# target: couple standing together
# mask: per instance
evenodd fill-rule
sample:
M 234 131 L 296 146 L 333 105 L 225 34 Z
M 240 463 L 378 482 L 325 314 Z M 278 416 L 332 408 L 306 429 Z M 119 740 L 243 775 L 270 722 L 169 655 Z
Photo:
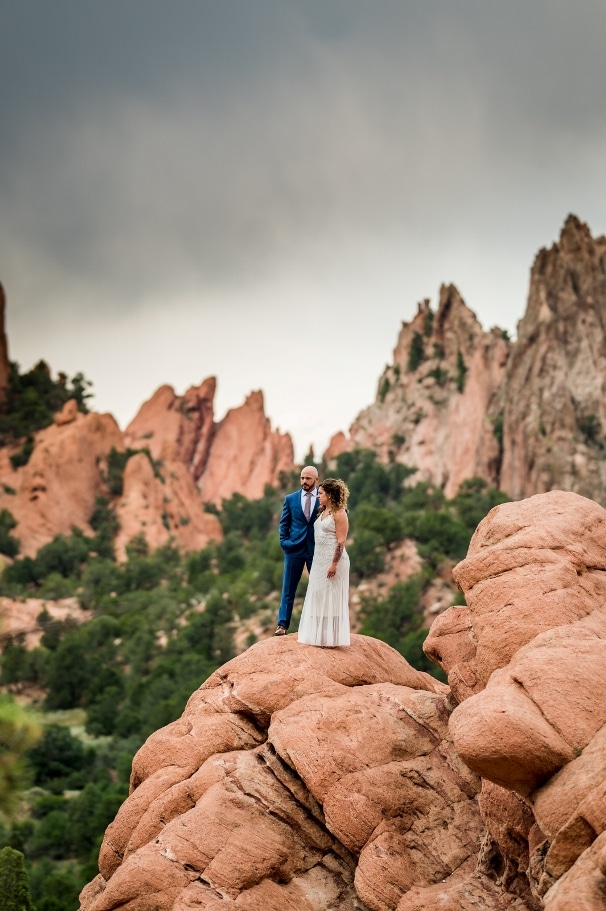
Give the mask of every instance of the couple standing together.
M 280 520 L 280 543 L 285 555 L 282 591 L 276 636 L 286 635 L 290 622 L 296 590 L 306 565 L 309 572 L 309 581 L 298 631 L 298 642 L 325 647 L 346 646 L 350 645 L 349 612 L 349 558 L 345 549 L 348 527 L 346 505 L 349 492 L 343 480 L 330 478 L 318 485 L 318 472 L 314 466 L 306 466 L 301 473 L 301 490 L 286 496 Z

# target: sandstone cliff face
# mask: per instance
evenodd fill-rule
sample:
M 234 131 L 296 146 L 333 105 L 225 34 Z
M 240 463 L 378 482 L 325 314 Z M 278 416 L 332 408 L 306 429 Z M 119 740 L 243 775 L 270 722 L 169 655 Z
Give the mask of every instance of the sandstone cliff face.
M 281 472 L 291 472 L 294 467 L 294 453 L 290 435 L 271 430 L 269 419 L 265 417 L 263 395 L 259 390 L 249 395 L 242 406 L 230 410 L 217 426 L 207 462 L 199 482 L 201 500 L 220 504 L 222 498 L 227 498 L 238 492 L 251 499 L 262 497 L 266 483 L 276 483 Z
M 196 387 L 190 387 L 182 397 L 177 396 L 170 385 L 162 385 L 148 401 L 144 403 L 135 417 L 125 430 L 124 441 L 126 446 L 135 449 L 148 448 L 154 459 L 184 464 L 194 480 L 198 480 L 206 464 L 215 428 L 214 421 L 214 397 L 216 389 L 216 378 L 209 377 Z
M 511 345 L 500 329 L 484 332 L 472 311 L 465 304 L 453 285 L 441 287 L 438 311 L 433 314 L 428 301 L 422 302 L 412 323 L 403 323 L 391 365 L 387 367 L 379 382 L 377 400 L 358 417 L 350 429 L 350 439 L 341 434 L 334 436 L 325 456 L 329 460 L 347 448 L 360 447 L 374 449 L 383 461 L 392 458 L 418 469 L 414 479 L 429 481 L 445 488 L 447 496 L 453 496 L 463 479 L 474 476 L 484 477 L 494 485 L 498 481 L 500 465 L 500 448 L 489 412 L 502 383 Z
M 162 386 L 143 407 L 125 431 L 125 443 L 132 448 L 149 448 L 152 456 L 166 466 L 178 464 L 184 466 L 198 487 L 200 501 L 220 504 L 222 499 L 240 493 L 251 499 L 262 497 L 265 484 L 275 484 L 282 471 L 290 472 L 294 466 L 294 453 L 290 436 L 271 429 L 270 420 L 265 416 L 263 396 L 260 391 L 251 393 L 242 406 L 229 410 L 222 421 L 214 423 L 215 377 L 207 378 L 199 387 L 191 387 L 183 397 L 177 397 L 170 386 Z
M 593 239 L 587 226 L 571 215 L 564 225 L 558 244 L 539 252 L 532 269 L 527 310 L 519 324 L 517 341 L 511 345 L 497 328 L 485 333 L 454 287 L 442 287 L 438 310 L 434 317 L 426 300 L 412 322 L 403 324 L 393 360 L 381 378 L 375 403 L 361 413 L 351 427 L 349 435 L 335 434 L 325 455 L 329 459 L 348 449 L 361 446 L 375 449 L 382 460 L 393 458 L 418 469 L 415 479 L 433 481 L 452 497 L 463 479 L 479 475 L 516 499 L 556 488 L 574 491 L 606 504 L 606 237 Z
M 281 472 L 295 467 L 291 437 L 271 429 L 260 392 L 253 392 L 241 407 L 231 410 L 219 424 L 214 421 L 215 378 L 210 378 L 178 397 L 170 386 L 162 386 L 144 405 L 123 434 L 111 415 L 80 414 L 74 400 L 67 402 L 50 427 L 33 435 L 34 449 L 28 464 L 14 470 L 9 458 L 21 445 L 0 448 L 0 509 L 7 508 L 18 522 L 14 534 L 21 542 L 20 555 L 33 555 L 58 534 L 69 534 L 74 526 L 92 535 L 89 521 L 98 495 L 112 498 L 107 483 L 110 450 L 148 450 L 132 455 L 125 464 L 123 494 L 112 501 L 121 524 L 116 543 L 117 558 L 125 559 L 127 542 L 141 533 L 152 550 L 172 541 L 183 551 L 200 549 L 223 535 L 218 519 L 204 510 L 204 502 L 218 503 L 238 492 L 252 499 L 262 496 L 266 484 L 276 483 Z M 0 381 L 2 350 L 0 343 Z
M 450 689 L 414 669 L 384 643 L 354 635 L 351 649 L 324 650 L 298 644 L 294 635 L 259 643 L 217 671 L 190 699 L 182 718 L 151 736 L 134 759 L 130 795 L 107 830 L 100 854 L 100 875 L 81 893 L 81 911 L 120 909 L 290 911 L 436 911 L 504 911 L 603 911 L 606 907 L 606 612 L 606 510 L 576 494 L 557 491 L 496 507 L 478 527 L 466 558 L 454 571 L 469 607 L 449 609 L 434 622 L 425 650 L 448 672 Z
M 163 461 L 157 474 L 145 453 L 138 453 L 129 459 L 125 467 L 123 494 L 117 505 L 116 510 L 120 525 L 115 544 L 117 560 L 125 560 L 127 544 L 137 535 L 143 535 L 150 549 L 154 550 L 172 541 L 182 551 L 198 550 L 206 546 L 211 540 L 218 541 L 222 540 L 222 530 L 217 516 L 205 512 L 193 479 L 182 462 Z
M 606 655 L 606 511 L 595 503 L 570 492 L 556 491 L 494 508 L 478 527 L 465 560 L 455 568 L 455 577 L 467 597 L 468 608 L 451 608 L 434 622 L 424 650 L 447 670 L 453 696 L 461 702 L 451 716 L 449 727 L 457 754 L 483 779 L 480 807 L 488 833 L 483 863 L 499 874 L 502 885 L 521 894 L 527 886 L 536 905 L 554 911 L 597 911 L 606 908 Z
M 412 668 L 394 650 L 376 640 L 354 635 L 351 649 L 324 650 L 298 644 L 294 636 L 259 643 L 215 673 L 191 698 L 181 720 L 152 735 L 134 759 L 130 796 L 107 831 L 100 855 L 100 876 L 81 894 L 82 908 L 92 911 L 115 908 L 291 909 L 394 909 L 413 884 L 443 880 L 476 855 L 482 830 L 476 797 L 480 782 L 460 761 L 448 743 L 446 687 Z
M 7 448 L 0 449 L 0 509 L 5 508 L 12 513 L 18 524 L 14 532 L 21 542 L 21 555 L 34 555 L 40 547 L 58 534 L 70 534 L 73 525 L 93 535 L 89 522 L 97 496 L 107 494 L 105 480 L 108 456 L 112 448 L 123 449 L 122 434 L 112 415 L 92 413 L 85 415 L 77 412 L 68 401 L 54 424 L 35 434 L 35 445 L 28 463 L 15 471 L 11 465 Z
M 571 215 L 565 223 L 558 243 L 538 254 L 532 269 L 527 310 L 518 327 L 518 339 L 510 358 L 502 396 L 504 415 L 504 450 L 500 486 L 515 498 L 559 488 L 575 491 L 606 504 L 606 237 L 593 240 L 587 226 Z

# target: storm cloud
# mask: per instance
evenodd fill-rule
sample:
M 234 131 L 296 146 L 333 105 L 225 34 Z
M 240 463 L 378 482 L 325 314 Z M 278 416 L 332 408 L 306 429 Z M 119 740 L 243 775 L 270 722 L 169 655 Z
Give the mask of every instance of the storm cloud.
M 321 450 L 331 432 L 347 425 L 373 397 L 376 380 L 396 340 L 400 320 L 411 318 L 419 298 L 436 296 L 441 281 L 454 281 L 485 325 L 500 324 L 512 332 L 524 309 L 529 267 L 538 247 L 552 243 L 570 210 L 588 222 L 595 234 L 606 231 L 604 164 L 606 160 L 606 7 L 597 0 L 511 0 L 506 5 L 467 0 L 238 0 L 176 2 L 95 0 L 0 2 L 0 112 L 0 277 L 7 291 L 10 353 L 26 367 L 43 356 L 57 369 L 82 370 L 94 380 L 97 407 L 112 411 L 123 424 L 159 383 L 172 382 L 180 391 L 211 373 L 219 375 L 220 407 L 236 406 L 251 388 L 263 388 L 271 420 L 294 434 L 300 456 L 310 440 Z

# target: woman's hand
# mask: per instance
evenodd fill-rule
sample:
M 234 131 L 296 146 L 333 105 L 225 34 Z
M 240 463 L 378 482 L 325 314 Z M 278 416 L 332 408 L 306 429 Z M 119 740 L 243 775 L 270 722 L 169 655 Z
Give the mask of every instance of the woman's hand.
M 334 561 L 329 567 L 327 574 L 327 578 L 331 578 L 335 576 L 337 569 L 337 565 Z

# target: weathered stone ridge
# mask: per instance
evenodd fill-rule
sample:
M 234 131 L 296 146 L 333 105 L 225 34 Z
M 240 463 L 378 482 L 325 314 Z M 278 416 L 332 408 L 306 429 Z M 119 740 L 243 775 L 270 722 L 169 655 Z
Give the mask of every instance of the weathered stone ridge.
M 107 830 L 99 857 L 100 875 L 81 893 L 81 911 L 118 909 L 296 911 L 478 911 L 603 911 L 606 907 L 606 581 L 606 509 L 571 492 L 555 491 L 494 508 L 478 527 L 466 558 L 454 571 L 469 606 L 451 608 L 435 620 L 424 649 L 448 674 L 449 688 L 412 668 L 389 645 L 354 635 L 351 648 L 328 650 L 299 644 L 294 635 L 260 642 L 218 670 L 192 695 L 181 718 L 151 736 L 133 760 L 130 795 Z
M 107 459 L 112 449 L 123 450 L 122 434 L 112 415 L 93 413 L 84 415 L 72 406 L 76 403 L 67 402 L 52 425 L 36 433 L 34 449 L 27 464 L 17 469 L 11 465 L 10 456 L 18 447 L 0 447 L 0 507 L 10 511 L 18 523 L 14 533 L 21 543 L 21 555 L 34 555 L 40 547 L 59 534 L 69 535 L 74 526 L 91 535 L 93 531 L 89 523 L 97 497 L 106 494 Z
M 181 719 L 153 735 L 134 758 L 130 796 L 107 831 L 100 855 L 100 875 L 81 895 L 83 910 L 143 907 L 143 897 L 159 909 L 296 908 L 305 911 L 323 908 L 394 909 L 413 884 L 439 882 L 459 869 L 479 852 L 481 824 L 477 801 L 479 781 L 460 761 L 448 742 L 447 687 L 413 668 L 389 646 L 367 637 L 354 636 L 351 649 L 325 650 L 299 644 L 294 636 L 260 642 L 216 672 L 191 698 Z
M 461 702 L 450 717 L 449 727 L 457 753 L 483 780 L 480 808 L 488 831 L 484 865 L 501 871 L 500 880 L 507 889 L 530 890 L 535 906 L 553 911 L 602 911 L 606 906 L 606 788 L 606 598 L 606 511 L 594 502 L 569 492 L 556 491 L 496 507 L 478 526 L 466 559 L 455 568 L 455 577 L 466 596 L 467 608 L 451 608 L 435 620 L 424 648 L 447 671 L 453 697 Z
M 502 384 L 511 344 L 499 328 L 484 332 L 474 313 L 466 306 L 456 288 L 451 285 L 441 287 L 438 310 L 434 315 L 427 300 L 422 302 L 414 319 L 402 325 L 392 362 L 379 379 L 377 401 L 360 414 L 350 429 L 350 436 L 335 435 L 325 455 L 328 460 L 353 446 L 374 449 L 383 461 L 393 458 L 417 469 L 414 480 L 426 480 L 444 488 L 448 496 L 453 496 L 463 479 L 475 476 L 484 477 L 494 485 L 498 481 L 500 465 L 500 448 L 490 416 L 490 410 Z
M 214 421 L 215 377 L 208 378 L 179 397 L 169 385 L 161 386 L 143 406 L 123 434 L 111 414 L 80 414 L 75 400 L 67 401 L 50 426 L 32 435 L 33 450 L 27 464 L 14 468 L 10 458 L 22 448 L 23 440 L 0 448 L 0 508 L 7 508 L 18 523 L 13 533 L 20 541 L 20 555 L 32 556 L 58 534 L 70 535 L 73 526 L 92 536 L 90 519 L 98 497 L 110 497 L 121 524 L 115 543 L 118 559 L 125 559 L 127 543 L 134 537 L 142 534 L 152 551 L 171 541 L 182 550 L 196 550 L 223 536 L 218 518 L 205 510 L 205 502 L 218 503 L 238 492 L 252 499 L 262 497 L 266 484 L 276 484 L 282 472 L 293 471 L 294 455 L 290 436 L 273 429 L 265 415 L 262 392 L 252 392 L 241 407 L 230 410 L 221 422 Z M 122 494 L 112 494 L 108 482 L 109 461 L 112 452 L 136 451 L 125 464 Z M 8 381 L 8 363 L 3 323 L 4 296 L 0 285 L 0 399 Z
M 414 479 L 430 481 L 444 488 L 451 497 L 464 479 L 478 476 L 517 499 L 556 488 L 574 491 L 606 505 L 606 237 L 592 238 L 589 228 L 571 214 L 565 222 L 558 243 L 539 252 L 532 268 L 526 314 L 518 325 L 518 338 L 512 344 L 498 328 L 485 332 L 453 286 L 442 286 L 436 314 L 425 300 L 412 322 L 403 324 L 392 361 L 379 381 L 376 401 L 356 418 L 347 435 L 335 434 L 325 455 L 329 459 L 354 446 L 374 449 L 383 461 L 393 458 L 418 470 Z
M 606 237 L 593 239 L 588 227 L 573 216 L 568 217 L 558 243 L 539 252 L 532 268 L 527 310 L 518 327 L 518 339 L 512 351 L 502 394 L 503 424 L 503 460 L 499 484 L 515 499 L 556 488 L 571 490 L 606 504 Z
M 192 387 L 180 398 L 170 386 L 162 386 L 142 407 L 125 432 L 125 444 L 133 448 L 149 448 L 153 458 L 162 462 L 184 466 L 198 488 L 200 501 L 219 504 L 237 492 L 251 499 L 262 497 L 265 485 L 277 483 L 281 472 L 291 472 L 294 466 L 294 453 L 291 437 L 271 428 L 270 421 L 265 415 L 263 394 L 259 391 L 252 392 L 240 407 L 229 410 L 220 422 L 214 421 L 214 398 L 217 379 L 209 377 L 199 387 Z

